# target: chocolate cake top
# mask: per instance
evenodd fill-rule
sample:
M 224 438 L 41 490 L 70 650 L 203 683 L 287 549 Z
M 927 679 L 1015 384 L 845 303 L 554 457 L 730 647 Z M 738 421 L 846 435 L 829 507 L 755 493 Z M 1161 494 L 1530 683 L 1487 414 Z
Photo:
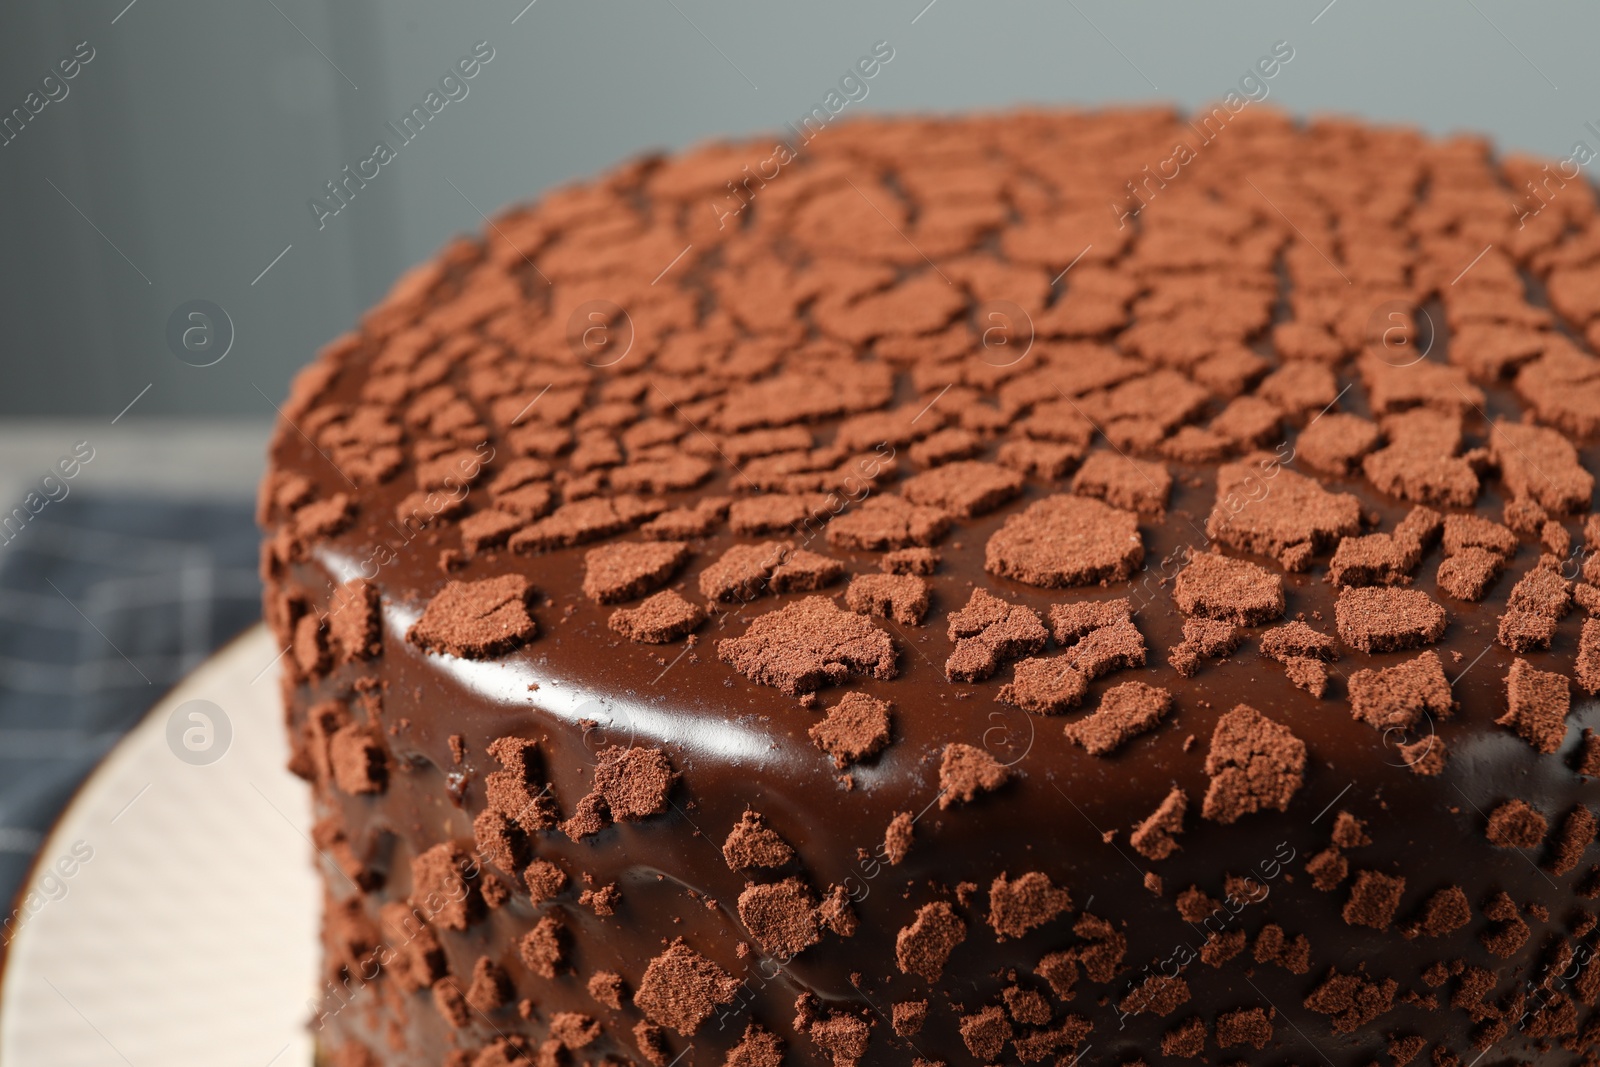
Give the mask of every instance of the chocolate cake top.
M 834 790 L 812 801 L 838 837 L 915 866 L 930 832 L 1017 860 L 1040 836 L 1040 811 L 1094 827 L 1051 830 L 1140 873 L 1142 911 L 1198 922 L 1230 898 L 1280 816 L 1323 843 L 1292 870 L 1340 904 L 1313 929 L 1257 931 L 1252 959 L 1309 976 L 1291 1011 L 1326 1032 L 1350 1035 L 1396 1010 L 1481 1024 L 1476 1002 L 1432 994 L 1395 959 L 1457 978 L 1471 965 L 1426 943 L 1472 921 L 1495 959 L 1528 952 L 1527 906 L 1497 886 L 1544 895 L 1550 937 L 1587 937 L 1594 920 L 1564 929 L 1595 823 L 1579 798 L 1600 748 L 1579 726 L 1600 683 L 1600 523 L 1591 514 L 1600 400 L 1600 249 L 1593 191 L 1579 181 L 1517 211 L 1535 161 L 1494 158 L 1485 143 L 1323 119 L 1300 125 L 1257 104 L 1208 137 L 1167 109 L 841 123 L 760 175 L 742 164 L 774 156 L 770 144 L 712 145 L 675 158 L 650 157 L 511 211 L 414 271 L 294 383 L 261 499 L 276 622 L 291 638 L 296 681 L 400 653 L 465 679 L 500 669 L 501 706 L 561 715 L 571 688 L 632 701 L 628 736 L 596 751 L 591 784 L 539 809 L 528 768 L 509 766 L 478 852 L 492 855 L 511 824 L 580 841 L 617 824 L 683 816 L 673 798 L 736 789 L 738 766 L 792 734 Z M 1189 983 L 1141 976 L 1125 911 L 1046 869 L 997 864 L 960 885 L 925 866 L 889 936 L 895 1033 L 947 1015 L 979 1060 L 1078 1047 L 1093 1010 L 1063 1009 L 1080 971 L 1128 1016 L 1158 1017 L 1164 1055 L 1262 1047 L 1295 1031 L 1245 988 L 1228 1011 L 1188 1015 Z M 751 882 L 728 897 L 760 953 L 816 959 L 857 923 L 825 862 L 744 801 L 716 866 Z M 733 1002 L 731 963 L 686 931 L 632 977 L 646 1060 Z M 1074 947 L 1038 954 L 1037 982 L 985 1004 L 925 1000 L 975 938 L 1027 939 L 1060 926 Z M 1537 849 L 1563 825 L 1539 877 L 1406 866 L 1419 838 L 1470 839 L 1485 850 Z M 887 1036 L 855 1014 L 800 1006 L 794 1026 L 842 1067 Z M 560 974 L 562 935 L 547 917 L 524 943 L 531 972 Z M 508 846 L 500 853 L 540 900 L 569 890 Z M 1351 782 L 1383 827 L 1323 819 Z M 739 1046 L 748 1062 L 772 1062 L 777 1038 L 753 1025 Z M 1206 942 L 1202 959 L 1218 968 L 1245 949 L 1243 932 Z M 446 766 L 442 743 L 399 730 L 388 738 Z M 340 580 L 331 598 L 302 590 L 314 565 Z M 455 876 L 448 848 L 419 871 L 442 884 Z M 1575 1041 L 1577 1015 L 1547 1023 L 1549 1039 Z M 1402 1063 L 1422 1049 L 1397 1030 L 1388 1052 Z M 846 962 L 817 979 L 850 996 Z M 1196 858 L 1201 838 L 1227 859 Z

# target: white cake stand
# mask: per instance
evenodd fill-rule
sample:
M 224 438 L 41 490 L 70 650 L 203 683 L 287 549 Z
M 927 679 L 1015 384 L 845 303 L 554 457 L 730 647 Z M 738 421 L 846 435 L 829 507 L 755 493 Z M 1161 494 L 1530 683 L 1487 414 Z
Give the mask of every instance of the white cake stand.
M 0 1063 L 13 1067 L 307 1067 L 313 1047 L 305 1026 L 315 989 L 319 892 L 311 865 L 309 797 L 305 785 L 283 769 L 288 754 L 279 706 L 277 650 L 264 626 L 258 625 L 209 660 L 161 701 L 90 776 L 48 837 L 9 929 L 15 931 L 0 980 Z

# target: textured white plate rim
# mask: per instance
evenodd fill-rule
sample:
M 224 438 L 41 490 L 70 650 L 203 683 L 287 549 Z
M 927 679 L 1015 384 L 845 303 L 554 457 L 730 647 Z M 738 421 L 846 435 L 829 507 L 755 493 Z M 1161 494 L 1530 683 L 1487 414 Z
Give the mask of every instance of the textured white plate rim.
M 93 856 L 68 879 L 56 879 L 57 894 L 20 925 L 0 961 L 0 1064 L 17 1065 L 123 1064 L 132 1067 L 233 1063 L 254 1067 L 302 1067 L 312 1060 L 312 1042 L 305 1025 L 315 987 L 319 891 L 309 858 L 309 799 L 304 784 L 287 773 L 274 643 L 259 623 L 229 643 L 161 698 L 85 779 L 51 828 L 5 918 L 14 919 L 59 859 L 90 842 Z M 189 766 L 175 757 L 167 742 L 167 721 L 174 709 L 192 699 L 211 699 L 226 710 L 233 736 L 226 754 L 208 766 Z M 106 831 L 126 815 L 137 815 L 116 831 Z

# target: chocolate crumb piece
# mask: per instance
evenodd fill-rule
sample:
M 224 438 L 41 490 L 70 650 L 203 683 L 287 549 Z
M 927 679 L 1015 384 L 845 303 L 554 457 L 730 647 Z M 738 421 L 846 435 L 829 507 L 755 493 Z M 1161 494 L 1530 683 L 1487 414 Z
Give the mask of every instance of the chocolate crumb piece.
M 1448 718 L 1453 708 L 1452 691 L 1437 653 L 1430 649 L 1413 659 L 1383 669 L 1362 669 L 1349 677 L 1348 689 L 1353 717 L 1379 730 L 1385 730 L 1396 727 L 1405 730 L 1415 729 L 1430 717 L 1441 719 Z
M 1418 546 L 1423 551 L 1430 549 L 1440 541 L 1446 517 L 1431 508 L 1419 505 L 1412 508 L 1394 529 L 1393 536 L 1399 541 Z
M 748 884 L 738 899 L 737 908 L 741 921 L 764 951 L 778 960 L 789 960 L 821 939 L 816 916 L 817 904 L 809 889 L 800 879 L 792 877 L 776 883 Z
M 608 618 L 608 626 L 632 641 L 655 644 L 669 643 L 697 629 L 705 620 L 707 616 L 704 608 L 686 599 L 673 590 L 665 590 L 651 596 L 633 608 L 619 608 Z
M 338 587 L 328 611 L 329 634 L 339 653 L 339 660 L 344 663 L 371 659 L 382 652 L 382 632 L 378 589 L 371 583 L 361 579 L 355 579 Z
M 1194 1059 L 1201 1056 L 1204 1051 L 1207 1032 L 1204 1022 L 1197 1017 L 1193 1017 L 1165 1033 L 1161 1040 L 1161 1053 L 1165 1056 Z
M 690 556 L 688 545 L 680 541 L 650 541 L 608 544 L 589 551 L 585 554 L 584 594 L 599 603 L 607 604 L 634 599 L 659 587 L 671 578 Z
M 903 974 L 914 974 L 931 982 L 939 981 L 950 953 L 966 938 L 967 926 L 946 902 L 938 901 L 920 907 L 913 922 L 899 931 L 896 938 L 896 956 L 899 969 Z
M 912 1037 L 919 1033 L 926 1020 L 928 1013 L 928 1002 L 925 1000 L 897 1002 L 892 1007 L 892 1026 L 897 1036 Z
M 1128 841 L 1135 851 L 1152 860 L 1161 860 L 1167 858 L 1180 847 L 1174 838 L 1182 832 L 1188 804 L 1187 794 L 1179 786 L 1174 786 L 1152 814 L 1135 827 Z
M 781 1067 L 783 1059 L 783 1041 L 754 1022 L 748 1024 L 739 1043 L 728 1052 L 723 1067 Z
M 1176 576 L 1173 583 L 1173 598 L 1184 614 L 1245 626 L 1259 625 L 1281 615 L 1285 607 L 1282 578 L 1253 563 L 1207 552 L 1191 552 L 1187 565 Z
M 1548 828 L 1548 823 L 1544 816 L 1520 799 L 1512 799 L 1497 806 L 1488 816 L 1486 835 L 1491 844 L 1503 848 L 1533 849 L 1540 846 L 1544 841 Z
M 1144 547 L 1135 514 L 1085 497 L 1057 494 L 1038 500 L 1023 511 L 1009 516 L 1002 527 L 990 536 L 985 548 L 986 569 L 993 574 L 1042 588 L 1061 588 L 1124 580 L 1131 576 L 1143 561 Z
M 702 570 L 698 578 L 698 586 L 702 594 L 712 601 L 749 601 L 769 591 L 773 573 L 795 549 L 792 542 L 768 541 L 753 545 L 734 544 Z
M 1350 494 L 1329 492 L 1314 479 L 1279 465 L 1279 461 L 1271 455 L 1223 465 L 1218 469 L 1216 503 L 1206 523 L 1207 535 L 1237 550 L 1274 559 L 1288 571 L 1302 571 L 1308 568 L 1312 556 L 1327 551 L 1342 537 L 1360 532 L 1361 512 L 1359 500 Z
M 1498 633 L 1499 642 L 1517 653 L 1548 648 L 1555 631 L 1556 624 L 1570 609 L 1572 601 L 1571 583 L 1561 576 L 1553 562 L 1542 560 L 1514 586 L 1508 600 L 1506 612 L 1501 616 Z
M 908 854 L 913 840 L 914 820 L 910 812 L 900 812 L 890 822 L 886 830 L 882 853 L 889 865 L 898 865 Z
M 889 494 L 874 494 L 836 517 L 827 525 L 826 536 L 830 546 L 842 549 L 876 551 L 906 549 L 916 546 L 926 547 L 935 543 L 949 530 L 952 520 L 949 511 L 915 504 L 902 497 Z
M 621 1010 L 624 985 L 621 976 L 615 972 L 600 970 L 591 975 L 587 983 L 587 989 L 591 997 L 604 1006 L 616 1010 Z
M 439 1013 L 451 1027 L 458 1029 L 468 1025 L 472 1017 L 470 1007 L 453 977 L 445 976 L 437 980 L 432 987 L 434 1004 Z
M 1481 601 L 1505 567 L 1504 557 L 1481 547 L 1469 546 L 1441 561 L 1436 576 L 1437 586 L 1450 597 L 1467 602 Z
M 1047 999 L 1036 990 L 1016 986 L 1012 986 L 1003 991 L 1002 996 L 1006 1011 L 1013 1021 L 1027 1025 L 1043 1026 L 1049 1023 L 1053 1013 Z
M 1407 936 L 1439 937 L 1453 932 L 1469 924 L 1472 919 L 1471 908 L 1466 896 L 1459 886 L 1452 885 L 1439 890 L 1430 896 L 1423 906 L 1420 922 L 1407 929 Z
M 1120 1011 L 1129 1015 L 1149 1013 L 1165 1017 L 1192 998 L 1188 983 L 1181 977 L 1156 974 L 1148 977 L 1125 996 L 1117 1006 Z
M 560 967 L 566 962 L 566 935 L 560 919 L 553 915 L 547 915 L 518 941 L 519 956 L 531 973 L 544 978 L 554 978 Z
M 1514 901 L 1505 892 L 1501 891 L 1494 894 L 1483 907 L 1484 916 L 1498 925 L 1479 934 L 1480 940 L 1491 953 L 1502 958 L 1508 958 L 1521 950 L 1531 936 L 1531 929 L 1522 918 Z
M 1169 691 L 1139 682 L 1126 682 L 1108 689 L 1103 696 L 1100 705 L 1092 714 L 1065 727 L 1065 736 L 1093 755 L 1102 756 L 1109 754 L 1131 739 L 1154 728 L 1172 709 L 1172 697 Z
M 1580 804 L 1573 807 L 1565 817 L 1553 843 L 1547 866 L 1554 874 L 1561 875 L 1566 874 L 1577 868 L 1589 846 L 1595 841 L 1600 822 L 1588 808 Z
M 996 454 L 996 460 L 1003 466 L 1045 481 L 1054 481 L 1064 477 L 1083 456 L 1084 448 L 1074 442 L 1052 442 L 1036 440 L 1013 440 L 1002 443 Z
M 1349 869 L 1348 861 L 1337 848 L 1330 848 L 1320 852 L 1309 860 L 1306 866 L 1307 873 L 1311 875 L 1314 888 L 1320 891 L 1327 892 L 1336 888 L 1348 877 Z
M 913 626 L 921 624 L 929 609 L 930 597 L 928 584 L 923 578 L 913 575 L 877 574 L 864 574 L 853 577 L 845 593 L 846 604 L 852 611 L 862 614 L 891 618 L 904 625 Z
M 983 441 L 974 432 L 963 427 L 951 427 L 934 432 L 908 449 L 910 459 L 919 466 L 931 467 L 957 460 L 970 458 L 982 451 Z
M 718 641 L 718 656 L 752 680 L 794 696 L 825 685 L 842 683 L 852 674 L 867 674 L 880 679 L 894 678 L 897 673 L 895 649 L 889 636 L 860 616 L 842 610 L 825 597 L 810 597 L 754 619 L 743 637 Z
M 1239 446 L 1261 446 L 1281 437 L 1283 412 L 1277 405 L 1261 397 L 1247 395 L 1235 397 L 1210 421 L 1209 428 L 1225 437 Z
M 997 700 L 1039 714 L 1055 714 L 1076 706 L 1081 702 L 1087 690 L 1088 678 L 1066 657 L 1038 657 L 1021 660 L 1015 665 L 1012 681 L 1002 685 L 996 696 Z
M 1512 651 L 1521 652 L 1535 651 L 1549 648 L 1555 633 L 1557 619 L 1540 613 L 1512 608 L 1500 616 L 1497 633 L 1499 643 Z
M 1132 608 L 1127 597 L 1106 601 L 1081 601 L 1052 605 L 1049 612 L 1051 634 L 1059 645 L 1065 647 L 1096 630 L 1131 620 Z
M 1427 1039 L 1416 1035 L 1400 1037 L 1396 1035 L 1390 1037 L 1387 1047 L 1387 1052 L 1397 1067 L 1407 1067 L 1424 1049 L 1427 1045 Z
M 1308 973 L 1310 969 L 1310 948 L 1308 939 L 1303 935 L 1298 935 L 1292 940 L 1288 939 L 1282 927 L 1275 924 L 1267 924 L 1260 930 L 1253 951 L 1253 957 L 1257 963 L 1271 962 L 1296 975 Z
M 1595 479 L 1584 469 L 1577 449 L 1567 436 L 1554 429 L 1529 423 L 1516 423 L 1497 418 L 1489 436 L 1490 458 L 1500 470 L 1501 479 L 1514 498 L 1530 498 L 1555 515 L 1579 513 L 1590 509 Z
M 901 549 L 889 552 L 880 560 L 881 569 L 887 574 L 924 576 L 933 574 L 938 566 L 940 558 L 939 553 L 929 548 L 916 547 Z
M 991 1005 L 978 1012 L 960 1017 L 960 1033 L 969 1052 L 983 1062 L 991 1062 L 998 1058 L 1006 1042 L 1012 1038 L 1014 1030 L 999 1006 Z
M 1307 657 L 1327 661 L 1337 658 L 1335 642 L 1331 636 L 1320 632 L 1300 621 L 1294 621 L 1270 629 L 1260 634 L 1259 645 L 1262 653 L 1281 662 L 1287 662 L 1291 659 Z
M 813 592 L 829 586 L 844 574 L 844 564 L 839 560 L 803 549 L 795 549 L 787 552 L 770 573 L 770 588 L 774 593 Z
M 1169 652 L 1169 662 L 1183 677 L 1191 677 L 1198 672 L 1200 660 L 1219 658 L 1235 651 L 1242 639 L 1242 635 L 1232 624 L 1202 619 L 1189 619 L 1183 625 L 1184 640 Z
M 1321 660 L 1308 657 L 1290 657 L 1284 661 L 1286 675 L 1293 684 L 1319 698 L 1325 694 L 1330 676 L 1329 666 Z
M 538 553 L 590 542 L 620 533 L 656 516 L 666 509 L 663 502 L 628 494 L 606 497 L 599 496 L 571 499 L 568 487 L 569 500 L 551 513 L 512 535 L 507 543 L 512 551 Z
M 381 742 L 381 732 L 372 725 L 351 722 L 342 727 L 328 740 L 328 758 L 335 787 L 348 795 L 375 794 L 384 792 L 388 782 L 389 774 L 387 753 Z
M 292 525 L 295 537 L 303 541 L 331 537 L 347 529 L 355 519 L 357 507 L 348 494 L 337 493 L 326 499 L 301 505 L 293 514 Z
M 1233 441 L 1208 427 L 1188 426 L 1181 427 L 1169 437 L 1160 442 L 1158 449 L 1162 456 L 1179 462 L 1196 464 L 1213 463 L 1228 457 L 1236 449 Z
M 1223 1049 L 1244 1045 L 1259 1049 L 1264 1048 L 1273 1038 L 1272 1020 L 1276 1010 L 1269 1011 L 1259 1007 L 1253 1007 L 1224 1012 L 1217 1017 L 1215 1036 L 1218 1044 Z
M 1558 619 L 1565 616 L 1572 604 L 1571 585 L 1559 572 L 1556 562 L 1548 556 L 1544 558 L 1519 581 L 1510 594 L 1508 605 L 1512 609 L 1528 611 Z
M 1600 619 L 1591 618 L 1584 621 L 1581 632 L 1574 673 L 1574 679 L 1581 689 L 1592 696 L 1600 692 Z
M 668 1067 L 672 1059 L 670 1048 L 667 1043 L 664 1029 L 645 1020 L 640 1020 L 633 1029 L 634 1039 L 644 1059 L 654 1067 Z M 507 1057 L 506 1067 L 512 1067 L 517 1060 Z
M 1346 924 L 1365 926 L 1382 931 L 1389 928 L 1405 887 L 1405 879 L 1370 870 L 1361 870 L 1357 874 L 1342 914 Z
M 1535 536 L 1549 519 L 1549 513 L 1535 501 L 1525 497 L 1506 500 L 1503 505 L 1502 514 L 1505 525 L 1520 535 Z
M 886 747 L 890 739 L 889 704 L 860 692 L 846 693 L 828 712 L 824 720 L 810 727 L 808 735 L 816 746 L 831 756 L 836 768 L 842 770 L 853 763 L 872 756 Z
M 467 877 L 467 872 L 474 868 L 475 862 L 468 852 L 455 844 L 447 842 L 435 845 L 414 858 L 411 863 L 412 890 L 411 901 L 415 907 L 432 899 L 443 900 L 445 904 L 432 914 L 430 923 L 444 929 L 462 931 L 484 915 L 482 896 Z
M 951 743 L 944 749 L 939 772 L 940 792 L 939 807 L 946 810 L 955 803 L 969 803 L 981 794 L 996 791 L 1009 781 L 1012 772 L 986 751 L 963 743 Z
M 567 887 L 569 877 L 562 869 L 550 861 L 542 859 L 534 859 L 524 871 L 524 881 L 529 891 L 533 903 L 537 904 L 553 899 Z
M 953 681 L 975 682 L 991 676 L 1003 662 L 1036 652 L 1044 646 L 1048 634 L 1036 614 L 1024 607 L 1010 604 L 980 588 L 974 588 L 967 605 L 948 616 L 948 636 L 956 645 L 945 666 L 946 676 Z
M 1303 1006 L 1311 1011 L 1328 1016 L 1335 1034 L 1356 1032 L 1393 1008 L 1398 985 L 1392 978 L 1374 983 L 1360 974 L 1343 974 L 1331 968 L 1322 983 L 1305 998 Z
M 665 951 L 651 960 L 639 984 L 633 1001 L 650 1021 L 673 1030 L 685 1037 L 693 1036 L 703 1022 L 713 1014 L 718 1006 L 733 1002 L 740 983 L 719 967 L 692 949 L 679 937 Z
M 611 816 L 619 820 L 633 821 L 666 811 L 670 793 L 679 776 L 663 751 L 658 748 L 612 746 L 598 750 L 594 778 L 594 790 L 604 798 Z
M 1078 949 L 1078 959 L 1083 965 L 1085 972 L 1092 981 L 1104 983 L 1112 981 L 1120 970 L 1127 947 L 1127 938 L 1110 923 L 1100 917 L 1084 912 L 1073 926 L 1073 933 L 1091 944 Z
M 818 494 L 765 493 L 736 500 L 731 503 L 728 515 L 729 528 L 735 533 L 749 536 L 788 532 L 798 532 L 828 513 L 826 498 Z
M 1347 588 L 1341 590 L 1335 606 L 1336 625 L 1341 638 L 1347 645 L 1368 653 L 1402 650 L 1436 642 L 1444 633 L 1447 618 L 1444 609 L 1421 591 L 1382 587 Z
M 1020 938 L 1029 931 L 1053 919 L 1071 907 L 1070 893 L 1064 888 L 1055 886 L 1046 874 L 1034 871 L 1022 875 L 1014 880 L 1008 880 L 1004 873 L 995 878 L 990 888 L 990 908 L 988 922 L 1003 941 L 1006 937 Z
M 560 824 L 560 830 L 570 838 L 575 841 L 600 833 L 611 825 L 611 819 L 603 796 L 597 792 L 592 792 L 579 799 L 571 816 Z
M 1110 450 L 1097 450 L 1090 453 L 1074 477 L 1071 487 L 1075 494 L 1100 499 L 1113 506 L 1157 520 L 1164 515 L 1173 480 L 1164 464 L 1134 459 Z
M 906 499 L 915 504 L 937 508 L 960 517 L 972 518 L 992 510 L 1019 494 L 1024 484 L 1023 476 L 1018 472 L 986 462 L 965 460 L 950 463 L 915 475 L 904 483 L 902 490 Z
M 1469 508 L 1474 505 L 1480 489 L 1480 482 L 1471 460 L 1450 454 L 1448 449 L 1422 434 L 1410 439 L 1397 432 L 1396 417 L 1385 422 L 1394 443 L 1366 455 L 1362 462 L 1362 468 L 1368 480 L 1379 490 L 1394 497 L 1426 504 Z
M 1346 477 L 1356 474 L 1361 459 L 1376 447 L 1380 436 L 1378 427 L 1368 420 L 1343 412 L 1328 412 L 1302 430 L 1295 443 L 1296 453 L 1312 468 L 1324 473 Z
M 850 892 L 842 885 L 833 885 L 829 889 L 818 909 L 818 918 L 824 927 L 839 936 L 845 938 L 853 937 L 857 931 L 859 923 L 854 911 L 850 905 Z
M 1565 558 L 1570 554 L 1572 547 L 1572 539 L 1570 533 L 1557 521 L 1551 520 L 1543 524 L 1539 531 L 1539 539 L 1546 552 L 1557 558 Z
M 1518 542 L 1515 534 L 1509 528 L 1478 515 L 1451 514 L 1445 517 L 1443 531 L 1443 545 L 1446 556 L 1453 556 L 1470 547 L 1482 548 L 1508 560 L 1514 554 Z
M 1033 972 L 1046 981 L 1056 998 L 1063 1001 L 1069 1001 L 1075 998 L 1076 994 L 1074 989 L 1079 971 L 1075 956 L 1071 952 L 1060 951 L 1047 954 L 1042 958 Z
M 549 1029 L 552 1036 L 564 1049 L 573 1050 L 585 1048 L 599 1037 L 601 1032 L 598 1021 L 582 1013 L 570 1012 L 557 1012 L 550 1017 Z
M 1400 745 L 1397 750 L 1405 766 L 1419 776 L 1437 776 L 1444 768 L 1446 757 L 1446 745 L 1442 739 L 1432 733 L 1412 743 Z
M 1578 774 L 1589 777 L 1600 777 L 1600 735 L 1589 728 L 1585 728 L 1582 733 L 1581 743 L 1575 757 L 1575 769 Z
M 1347 811 L 1340 810 L 1336 815 L 1334 826 L 1331 836 L 1335 845 L 1346 849 L 1366 846 L 1372 843 L 1372 839 L 1366 832 L 1366 824 Z
M 1090 679 L 1095 679 L 1113 671 L 1143 666 L 1146 658 L 1146 648 L 1143 636 L 1131 620 L 1122 620 L 1094 630 L 1067 649 L 1061 657 Z
M 1270 807 L 1283 812 L 1303 782 L 1306 759 L 1306 745 L 1286 727 L 1270 719 L 1248 705 L 1240 704 L 1218 719 L 1204 767 L 1211 781 L 1202 805 L 1203 817 L 1228 825 L 1244 815 Z
M 528 611 L 526 602 L 531 589 L 528 579 L 518 574 L 505 574 L 497 577 L 473 582 L 450 581 L 428 604 L 422 614 L 407 632 L 407 640 L 427 650 L 470 659 L 493 658 L 520 646 L 538 634 L 537 624 Z
M 1329 575 L 1335 586 L 1355 586 L 1407 584 L 1411 574 L 1420 561 L 1422 550 L 1420 544 L 1389 533 L 1376 533 L 1363 536 L 1347 536 L 1340 541 L 1329 564 Z
M 1505 678 L 1508 709 L 1495 723 L 1512 728 L 1536 750 L 1546 754 L 1554 753 L 1564 740 L 1567 730 L 1566 717 L 1570 708 L 1570 691 L 1568 679 L 1564 675 L 1536 670 L 1525 660 L 1517 658 Z
M 794 859 L 794 850 L 777 832 L 766 826 L 764 816 L 747 808 L 736 826 L 731 830 L 722 847 L 723 856 L 730 869 L 782 868 Z
M 713 497 L 699 500 L 695 506 L 668 509 L 639 527 L 639 531 L 645 538 L 667 540 L 679 540 L 708 537 L 726 520 L 730 504 L 726 497 Z

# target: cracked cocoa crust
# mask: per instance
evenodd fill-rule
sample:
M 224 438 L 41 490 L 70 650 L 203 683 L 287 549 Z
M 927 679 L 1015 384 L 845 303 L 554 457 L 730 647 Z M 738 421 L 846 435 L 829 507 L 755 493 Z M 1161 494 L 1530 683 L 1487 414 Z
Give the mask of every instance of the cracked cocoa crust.
M 1477 143 L 1326 119 L 1301 126 L 1254 106 L 1141 207 L 1125 184 L 1192 128 L 1162 109 L 857 122 L 831 127 L 732 214 L 725 183 L 772 146 L 739 144 L 635 163 L 502 216 L 412 273 L 296 381 L 261 497 L 268 618 L 282 642 L 293 765 L 314 787 L 329 991 L 313 1023 L 333 1067 L 601 1062 L 860 1066 L 1090 1059 L 1112 1063 L 1471 1062 L 1585 1063 L 1600 1043 L 1596 949 L 1593 689 L 1600 688 L 1591 477 L 1600 459 L 1600 255 L 1589 188 L 1573 183 L 1520 229 L 1503 202 L 1536 168 Z M 986 309 L 1003 299 L 1027 310 L 1034 341 L 1018 362 L 983 347 Z M 881 608 L 856 576 L 918 574 L 911 609 Z M 777 834 L 761 865 L 737 868 L 721 854 L 737 827 Z M 1384 348 L 1387 309 L 1422 306 L 1434 330 Z M 946 671 L 957 642 L 987 635 L 979 669 Z M 1160 690 L 1171 706 L 1110 722 L 1107 709 Z M 1341 539 L 1381 535 L 1345 553 L 1345 613 L 1329 573 Z M 1213 553 L 1249 564 L 1236 583 L 1190 566 Z M 620 349 L 589 347 L 592 301 Z M 951 615 L 988 604 L 1002 607 L 952 632 Z

